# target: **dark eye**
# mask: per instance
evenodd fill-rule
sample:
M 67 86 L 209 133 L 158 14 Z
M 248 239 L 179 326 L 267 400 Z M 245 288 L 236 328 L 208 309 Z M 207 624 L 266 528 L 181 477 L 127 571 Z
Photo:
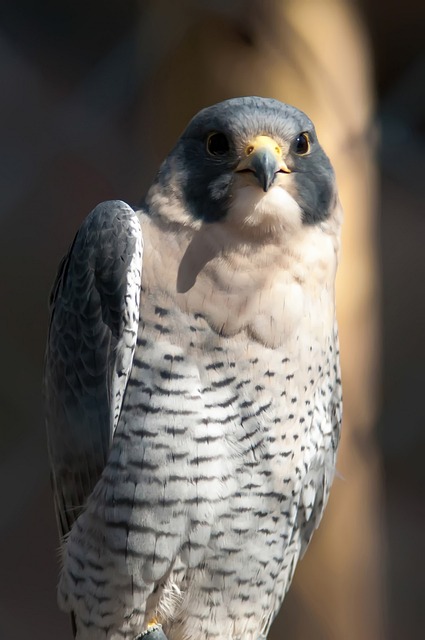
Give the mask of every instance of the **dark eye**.
M 213 132 L 208 135 L 207 142 L 207 148 L 208 152 L 212 155 L 225 155 L 229 150 L 229 143 L 227 138 L 224 134 L 217 132 Z
M 310 149 L 310 142 L 308 134 L 305 132 L 299 134 L 294 143 L 294 150 L 296 154 L 300 155 L 304 155 L 308 153 Z

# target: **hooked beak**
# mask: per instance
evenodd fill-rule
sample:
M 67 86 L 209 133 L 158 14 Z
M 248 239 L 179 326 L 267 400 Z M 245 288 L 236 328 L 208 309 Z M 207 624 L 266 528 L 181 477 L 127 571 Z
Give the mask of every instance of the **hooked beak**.
M 282 158 L 282 151 L 277 142 L 268 136 L 257 136 L 254 140 L 247 145 L 244 151 L 242 158 L 236 168 L 235 172 L 244 172 L 248 171 L 253 172 L 264 192 L 267 192 L 270 187 L 274 182 L 276 174 L 280 172 L 287 173 L 291 172 Z

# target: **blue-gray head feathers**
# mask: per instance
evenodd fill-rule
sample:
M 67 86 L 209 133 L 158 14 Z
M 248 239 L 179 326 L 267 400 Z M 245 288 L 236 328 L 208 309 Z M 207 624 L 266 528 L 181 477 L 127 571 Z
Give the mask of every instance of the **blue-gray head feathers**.
M 266 191 L 273 184 L 274 176 L 281 172 L 290 173 L 293 195 L 301 209 L 304 224 L 311 225 L 325 220 L 329 215 L 336 198 L 333 169 L 317 138 L 314 126 L 309 118 L 300 110 L 274 99 L 257 97 L 240 97 L 224 101 L 201 110 L 190 122 L 161 168 L 157 179 L 163 189 L 168 187 L 172 172 L 174 190 L 177 184 L 184 205 L 193 217 L 208 222 L 213 222 L 226 217 L 232 197 L 235 177 L 239 171 L 251 172 L 258 180 L 258 187 Z M 281 157 L 263 150 L 253 154 L 249 163 L 242 164 L 243 155 L 251 153 L 252 141 L 260 137 L 269 138 L 274 141 Z

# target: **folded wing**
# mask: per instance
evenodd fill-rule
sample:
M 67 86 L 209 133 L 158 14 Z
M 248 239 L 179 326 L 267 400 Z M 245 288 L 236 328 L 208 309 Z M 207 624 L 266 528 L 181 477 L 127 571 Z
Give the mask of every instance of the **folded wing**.
M 106 463 L 112 437 L 117 424 L 136 345 L 138 328 L 143 244 L 141 230 L 137 215 L 131 207 L 119 200 L 99 204 L 89 215 L 80 228 L 68 253 L 61 263 L 50 301 L 50 323 L 45 366 L 45 389 L 48 437 L 56 511 L 60 530 L 64 536 L 68 533 L 94 487 Z

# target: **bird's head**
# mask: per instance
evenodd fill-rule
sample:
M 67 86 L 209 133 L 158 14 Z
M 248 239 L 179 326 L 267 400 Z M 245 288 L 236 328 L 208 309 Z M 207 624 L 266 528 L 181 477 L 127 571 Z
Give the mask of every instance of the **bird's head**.
M 212 223 L 221 221 L 247 229 L 276 233 L 307 225 L 314 225 L 326 220 L 335 207 L 336 193 L 333 169 L 317 138 L 313 124 L 305 114 L 296 108 L 273 99 L 253 97 L 231 99 L 203 109 L 192 119 L 163 165 L 157 179 L 163 193 L 173 194 L 193 221 Z

